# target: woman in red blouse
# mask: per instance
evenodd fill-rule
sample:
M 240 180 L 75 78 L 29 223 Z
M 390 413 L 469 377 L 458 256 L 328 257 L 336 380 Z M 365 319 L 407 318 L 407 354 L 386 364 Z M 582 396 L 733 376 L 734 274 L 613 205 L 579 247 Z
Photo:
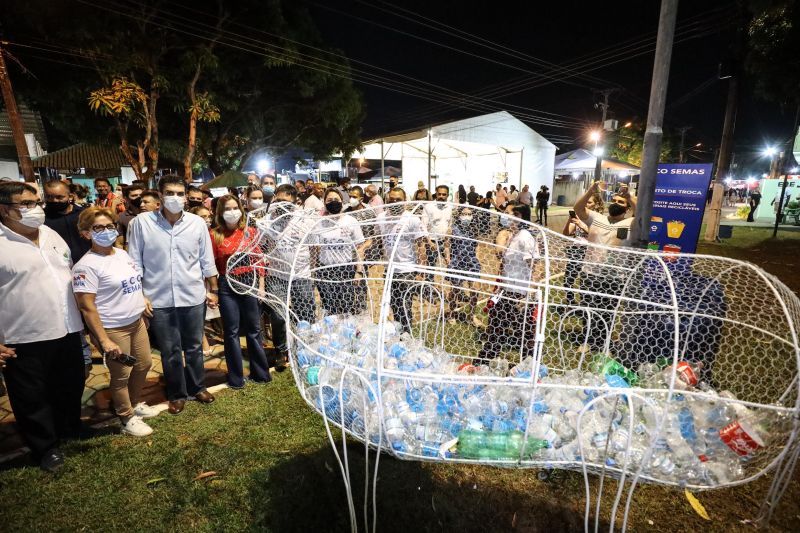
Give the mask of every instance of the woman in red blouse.
M 263 264 L 255 263 L 241 264 L 228 273 L 227 262 L 242 246 L 252 242 L 255 237 L 254 231 L 246 226 L 246 217 L 239 199 L 233 195 L 225 195 L 217 200 L 214 222 L 210 231 L 214 256 L 219 275 L 219 307 L 223 325 L 224 349 L 228 372 L 227 379 L 229 387 L 240 390 L 245 384 L 242 354 L 240 343 L 240 327 L 246 339 L 247 349 L 250 361 L 250 380 L 262 383 L 269 382 L 271 378 L 266 355 L 262 346 L 260 316 L 258 300 L 254 296 L 238 294 L 231 288 L 228 278 L 228 274 L 235 276 L 235 282 L 257 287 L 263 291 L 265 274 Z

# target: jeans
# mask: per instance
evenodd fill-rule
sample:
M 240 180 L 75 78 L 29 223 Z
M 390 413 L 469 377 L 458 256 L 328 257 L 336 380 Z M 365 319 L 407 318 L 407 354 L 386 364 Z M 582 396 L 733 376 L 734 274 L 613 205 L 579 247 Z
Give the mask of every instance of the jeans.
M 226 277 L 220 277 L 219 282 L 219 304 L 221 317 L 223 322 L 224 351 L 228 371 L 227 378 L 228 385 L 233 388 L 240 388 L 244 386 L 243 357 L 240 342 L 240 328 L 246 339 L 247 350 L 250 362 L 250 378 L 257 382 L 267 382 L 271 380 L 267 359 L 262 344 L 262 335 L 260 321 L 259 302 L 254 296 L 237 294 L 230 286 Z
M 312 280 L 303 278 L 295 278 L 292 283 L 291 298 L 291 310 L 296 320 L 304 320 L 312 323 L 316 322 L 316 303 L 314 297 L 314 288 Z M 285 315 L 282 305 L 276 309 L 272 304 L 265 304 L 265 309 L 269 316 L 272 333 L 273 344 L 277 352 L 282 353 L 288 349 Z M 271 275 L 266 281 L 266 289 L 285 303 L 288 285 L 288 281 Z
M 17 426 L 37 461 L 48 451 L 58 446 L 60 438 L 78 438 L 80 431 L 81 398 L 84 388 L 84 363 L 80 337 L 82 333 L 76 332 L 59 339 L 21 344 L 9 344 L 8 348 L 15 348 L 17 357 L 7 360 L 7 366 L 3 371 L 11 407 L 15 417 Z
M 445 240 L 433 240 L 433 246 L 426 244 L 425 248 L 426 256 L 426 266 L 431 267 L 435 267 L 439 258 L 441 258 L 443 265 L 445 261 Z M 426 274 L 425 276 L 428 281 L 433 280 L 433 274 Z
M 537 205 L 537 222 L 547 227 L 547 215 L 548 205 Z
M 206 304 L 202 303 L 195 306 L 163 308 L 154 308 L 151 323 L 151 329 L 161 352 L 162 364 L 166 385 L 167 400 L 172 401 L 184 399 L 206 390 L 204 383 L 204 371 L 202 341 Z
M 414 283 L 416 276 L 415 272 L 395 272 L 391 283 L 390 296 L 390 305 L 393 315 L 394 321 L 399 322 L 401 332 L 410 332 L 413 301 Z

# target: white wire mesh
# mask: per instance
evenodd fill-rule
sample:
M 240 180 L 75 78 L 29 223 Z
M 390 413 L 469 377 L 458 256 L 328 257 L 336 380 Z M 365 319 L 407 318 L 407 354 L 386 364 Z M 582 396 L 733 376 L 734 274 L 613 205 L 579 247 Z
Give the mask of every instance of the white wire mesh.
M 366 444 L 405 459 L 569 469 L 697 489 L 739 485 L 777 468 L 772 498 L 779 498 L 786 471 L 797 460 L 798 364 L 800 357 L 796 328 L 800 302 L 780 281 L 750 264 L 721 257 L 666 254 L 594 245 L 568 238 L 515 217 L 461 205 L 409 202 L 325 216 L 283 202 L 250 214 L 249 223 L 257 229 L 258 238 L 229 261 L 228 278 L 235 290 L 264 299 L 287 323 L 291 361 L 297 385 L 307 402 L 330 422 Z M 248 266 L 262 262 L 267 266 L 266 290 L 261 294 Z

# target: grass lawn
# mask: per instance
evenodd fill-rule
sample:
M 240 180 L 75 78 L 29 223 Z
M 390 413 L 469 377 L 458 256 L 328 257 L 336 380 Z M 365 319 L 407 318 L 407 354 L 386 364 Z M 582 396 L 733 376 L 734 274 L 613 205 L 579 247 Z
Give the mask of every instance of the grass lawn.
M 21 460 L 0 465 L 0 531 L 230 531 L 253 530 L 284 531 L 344 531 L 350 527 L 339 467 L 326 437 L 323 422 L 301 399 L 288 371 L 266 386 L 251 385 L 240 391 L 223 390 L 214 404 L 204 406 L 191 402 L 180 416 L 162 415 L 150 422 L 156 432 L 143 440 L 114 434 L 66 445 L 67 465 L 54 477 Z M 572 472 L 556 472 L 549 481 L 538 481 L 535 471 L 400 461 L 384 455 L 380 460 L 378 491 L 378 531 L 582 531 L 585 500 L 582 475 Z M 630 531 L 752 531 L 753 527 L 739 522 L 754 517 L 772 478 L 766 478 L 739 488 L 696 494 L 712 518 L 707 522 L 694 512 L 682 492 L 657 486 L 639 486 L 635 494 L 629 524 Z M 776 241 L 767 238 L 770 231 L 736 227 L 733 240 L 718 244 L 701 243 L 700 252 L 752 260 L 780 277 L 795 290 L 800 292 L 800 277 L 794 273 L 800 246 L 800 234 L 789 234 Z M 795 476 L 777 511 L 771 531 L 800 531 L 800 487 Z M 364 447 L 354 442 L 348 446 L 357 514 L 363 513 Z M 606 480 L 601 511 L 601 530 L 607 530 L 616 482 Z M 598 484 L 593 476 L 589 481 L 593 492 Z M 198 475 L 209 472 L 217 474 L 198 479 Z

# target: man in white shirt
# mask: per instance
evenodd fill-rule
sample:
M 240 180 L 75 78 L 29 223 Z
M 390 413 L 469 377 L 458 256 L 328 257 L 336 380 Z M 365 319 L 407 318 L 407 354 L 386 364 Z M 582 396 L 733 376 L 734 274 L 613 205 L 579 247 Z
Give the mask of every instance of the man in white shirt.
M 612 312 L 618 301 L 612 297 L 621 290 L 630 267 L 627 263 L 628 255 L 616 254 L 611 250 L 602 248 L 588 247 L 583 260 L 584 264 L 581 275 L 581 290 L 588 291 L 581 296 L 582 305 L 592 309 L 590 328 L 587 345 L 596 350 L 602 349 L 605 345 L 606 337 L 613 331 Z M 625 186 L 613 196 L 607 207 L 608 216 L 585 208 L 588 200 L 599 192 L 600 182 L 594 182 L 574 206 L 575 215 L 589 227 L 587 238 L 588 242 L 609 247 L 630 246 L 630 228 L 633 218 L 636 205 L 636 201 Z
M 324 205 L 322 199 L 325 189 L 325 185 L 320 182 L 314 182 L 312 193 L 306 200 L 303 207 L 307 210 L 312 210 L 319 214 L 324 209 Z
M 137 215 L 128 225 L 128 251 L 143 279 L 143 288 L 148 307 L 153 313 L 150 326 L 160 348 L 170 414 L 181 413 L 189 396 L 202 403 L 212 403 L 215 397 L 205 388 L 202 343 L 206 304 L 213 308 L 217 306 L 217 274 L 209 232 L 204 220 L 198 216 L 184 211 L 186 196 L 186 183 L 179 176 L 164 176 L 158 184 L 162 197 L 162 210 Z
M 426 248 L 426 265 L 430 267 L 436 265 L 437 259 L 441 259 L 446 267 L 448 255 L 445 250 L 449 245 L 449 240 L 452 212 L 452 206 L 446 203 L 449 195 L 449 187 L 445 185 L 438 185 L 435 191 L 435 201 L 426 203 L 423 207 L 422 214 L 422 223 L 428 234 L 428 242 Z M 433 280 L 433 274 L 426 274 L 426 279 Z
M 394 262 L 395 268 L 391 288 L 390 306 L 395 321 L 400 323 L 401 331 L 410 331 L 414 281 L 416 277 L 418 260 L 418 253 L 417 246 L 427 239 L 427 232 L 420 219 L 406 209 L 405 205 L 391 205 L 406 201 L 406 195 L 403 189 L 395 187 L 387 195 L 387 208 L 378 216 L 377 221 L 383 241 L 387 261 Z
M 64 457 L 58 446 L 61 438 L 78 438 L 80 430 L 81 399 L 84 386 L 84 364 L 80 335 L 83 325 L 71 287 L 71 260 L 69 247 L 57 233 L 43 224 L 45 217 L 37 189 L 29 184 L 17 182 L 0 182 L 0 310 L 0 358 L 6 365 L 4 373 L 11 406 L 19 429 L 36 459 L 44 470 L 55 472 L 63 465 Z

